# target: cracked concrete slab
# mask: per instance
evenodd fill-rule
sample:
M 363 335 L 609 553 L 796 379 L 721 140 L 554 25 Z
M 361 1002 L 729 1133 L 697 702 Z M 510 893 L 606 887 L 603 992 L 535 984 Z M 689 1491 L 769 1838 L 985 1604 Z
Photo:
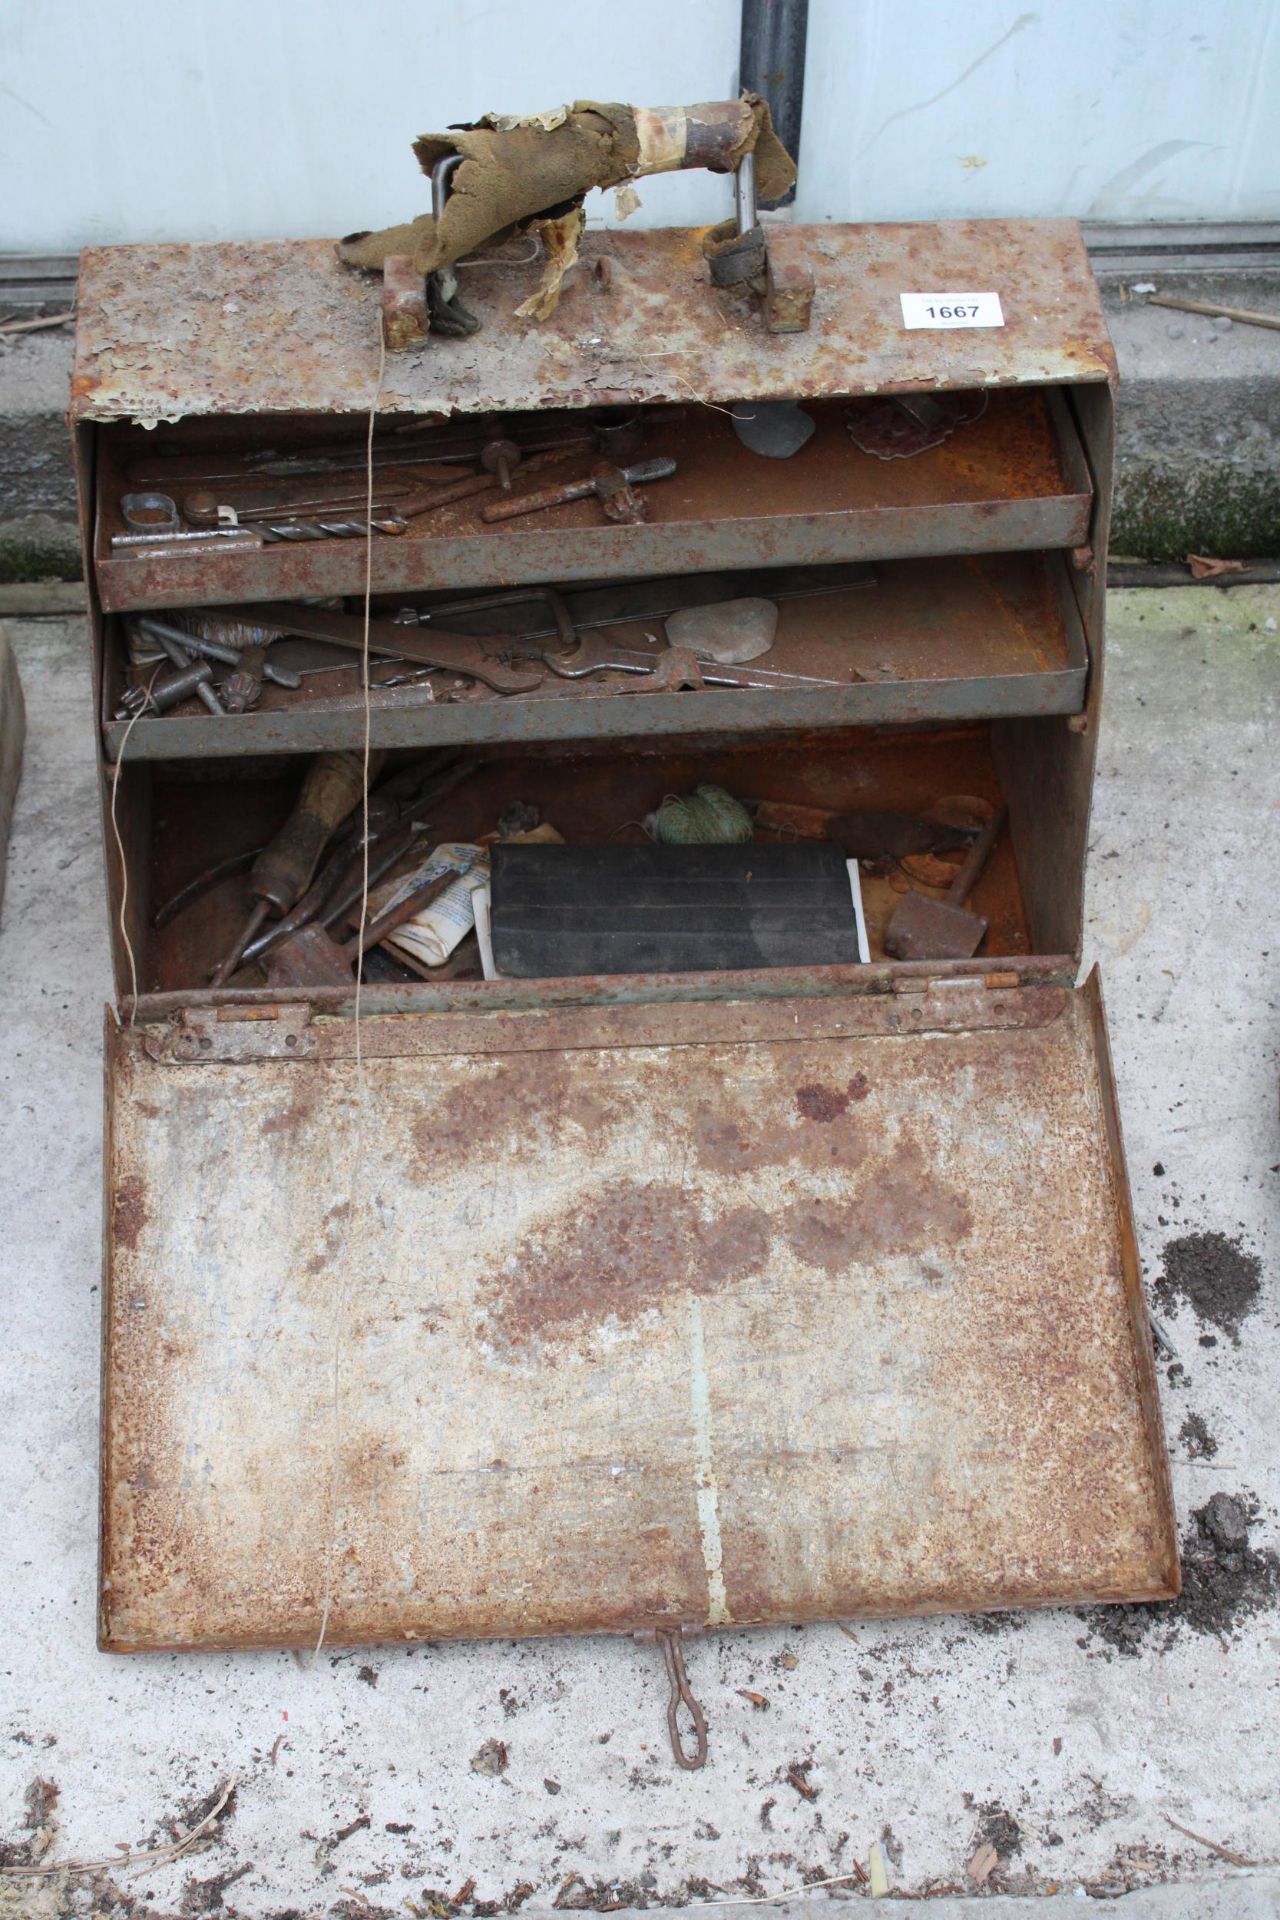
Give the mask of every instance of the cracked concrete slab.
M 1163 1315 L 1178 1353 L 1160 1368 L 1181 1526 L 1194 1547 L 1208 1540 L 1218 1605 L 1194 1616 L 1180 1602 L 1109 1639 L 1098 1618 L 1071 1613 L 861 1623 L 707 1636 L 689 1649 L 690 1679 L 709 1711 L 712 1761 L 702 1775 L 679 1775 L 670 1761 L 661 1664 L 655 1651 L 605 1639 L 325 1651 L 313 1666 L 286 1654 L 106 1657 L 94 1645 L 100 1215 L 101 1007 L 109 989 L 84 637 L 77 619 L 13 621 L 30 723 L 0 932 L 6 1263 L 4 1351 L 0 1353 L 0 1488 L 8 1518 L 0 1663 L 0 1859 L 110 1857 L 124 1843 L 163 1842 L 201 1817 L 223 1780 L 238 1781 L 212 1835 L 185 1859 L 93 1881 L 17 1882 L 0 1874 L 0 1915 L 237 1913 L 246 1920 L 704 1905 L 863 1871 L 879 1842 L 893 1891 L 936 1895 L 941 1916 L 984 1840 L 998 1855 L 984 1911 L 1018 1920 L 1079 1910 L 1079 1888 L 1140 1919 L 1280 1911 L 1280 1879 L 1245 1872 L 1168 1823 L 1272 1868 L 1279 1852 L 1280 1614 L 1248 1570 L 1280 1543 L 1275 825 L 1280 805 L 1276 746 L 1280 589 L 1117 594 L 1089 883 L 1089 956 L 1103 965 L 1135 1205 L 1147 1279 L 1154 1287 L 1169 1266 L 1169 1248 L 1220 1235 L 1244 1259 L 1261 1263 L 1234 1342 L 1208 1272 L 1175 1254 Z M 793 1905 L 797 1916 L 858 1896 L 855 1882 Z M 1193 1518 L 1225 1494 L 1226 1545 Z

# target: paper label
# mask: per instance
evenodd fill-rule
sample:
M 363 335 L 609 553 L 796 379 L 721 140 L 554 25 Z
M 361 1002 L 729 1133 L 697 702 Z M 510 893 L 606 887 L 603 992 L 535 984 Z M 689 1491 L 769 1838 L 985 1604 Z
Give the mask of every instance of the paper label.
M 900 297 L 904 329 L 996 328 L 1005 325 L 999 294 L 993 291 L 979 292 L 903 293 Z

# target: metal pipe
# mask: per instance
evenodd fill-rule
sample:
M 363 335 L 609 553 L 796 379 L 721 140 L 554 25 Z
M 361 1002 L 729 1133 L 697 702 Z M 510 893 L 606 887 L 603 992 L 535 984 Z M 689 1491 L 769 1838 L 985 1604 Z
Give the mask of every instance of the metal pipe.
M 452 175 L 462 163 L 463 154 L 448 155 L 436 163 L 431 172 L 431 191 L 433 220 L 438 223 L 442 215 L 449 193 L 449 185 Z
M 737 231 L 739 235 L 745 235 L 753 231 L 757 224 L 757 202 L 755 176 L 755 152 L 748 152 L 742 156 L 735 174 L 735 210 Z
M 739 88 L 758 93 L 768 102 L 775 132 L 791 157 L 799 162 L 807 34 L 808 0 L 742 0 L 739 66 Z M 774 205 L 786 206 L 794 201 L 795 187 Z

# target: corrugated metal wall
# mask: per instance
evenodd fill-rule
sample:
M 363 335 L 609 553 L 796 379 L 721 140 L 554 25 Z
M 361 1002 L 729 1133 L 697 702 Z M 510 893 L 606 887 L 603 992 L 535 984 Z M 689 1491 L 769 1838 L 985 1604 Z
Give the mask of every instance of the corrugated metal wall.
M 101 241 L 332 234 L 404 218 L 428 204 L 408 143 L 415 134 L 493 109 L 537 109 L 574 95 L 662 103 L 726 96 L 736 90 L 737 0 L 537 0 L 63 0 L 3 0 L 0 28 L 0 248 L 59 251 Z M 799 214 L 805 220 L 1051 213 L 1115 220 L 1280 218 L 1280 170 L 1274 162 L 1274 102 L 1280 95 L 1280 0 L 1050 0 L 1027 10 L 1008 0 L 812 0 Z M 669 175 L 644 184 L 641 222 L 706 221 L 730 211 L 725 182 Z M 610 218 L 611 200 L 588 210 Z

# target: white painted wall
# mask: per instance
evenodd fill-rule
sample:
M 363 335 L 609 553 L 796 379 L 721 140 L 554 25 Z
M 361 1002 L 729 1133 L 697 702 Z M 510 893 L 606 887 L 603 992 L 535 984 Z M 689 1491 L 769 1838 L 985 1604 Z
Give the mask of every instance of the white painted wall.
M 537 109 L 572 95 L 662 103 L 728 96 L 736 90 L 738 0 L 290 0 L 0 0 L 0 248 L 61 251 L 101 241 L 333 234 L 408 217 L 428 204 L 410 139 L 489 109 Z M 813 0 L 798 217 L 813 220 L 1073 212 L 1094 219 L 1280 218 L 1274 101 L 1280 96 L 1280 0 L 1040 0 Z M 706 222 L 730 211 L 726 183 L 693 174 L 645 182 L 640 222 Z M 608 218 L 611 201 L 588 209 Z
M 1277 0 L 1044 0 L 1031 8 L 1014 0 L 811 0 L 799 210 L 809 220 L 1068 214 L 1095 221 L 1280 219 L 1280 5 Z

